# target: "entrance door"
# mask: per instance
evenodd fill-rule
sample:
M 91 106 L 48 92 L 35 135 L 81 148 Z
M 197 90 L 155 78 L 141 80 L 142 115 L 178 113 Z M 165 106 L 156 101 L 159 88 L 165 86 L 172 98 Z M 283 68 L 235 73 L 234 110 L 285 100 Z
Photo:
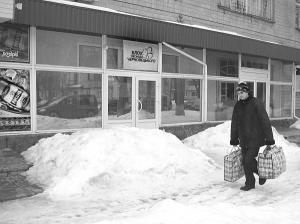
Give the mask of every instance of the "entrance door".
M 147 128 L 151 129 L 158 128 L 158 108 L 159 104 L 158 89 L 158 80 L 155 78 L 147 78 L 137 77 L 136 80 L 136 112 L 135 110 L 136 116 L 135 115 L 136 119 L 136 125 L 134 126 L 141 128 Z
M 104 127 L 110 128 L 115 126 L 122 125 L 131 127 L 148 128 L 158 128 L 158 106 L 160 102 L 158 96 L 158 78 L 145 77 L 141 76 L 108 76 L 107 107 L 107 123 L 104 123 Z

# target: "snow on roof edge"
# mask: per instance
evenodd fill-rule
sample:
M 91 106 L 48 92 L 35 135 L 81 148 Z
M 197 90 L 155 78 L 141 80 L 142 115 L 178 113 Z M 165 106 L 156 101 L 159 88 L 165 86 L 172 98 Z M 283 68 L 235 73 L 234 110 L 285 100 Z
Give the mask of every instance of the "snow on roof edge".
M 192 27 L 201 29 L 208 30 L 216 32 L 223 33 L 231 35 L 255 40 L 268 43 L 279 45 L 284 45 L 279 43 L 259 39 L 250 37 L 236 33 L 236 32 L 221 30 L 216 29 L 214 28 L 210 28 L 205 26 L 197 25 L 184 24 L 176 22 L 164 20 L 161 20 L 149 17 L 141 16 L 134 14 L 127 13 L 108 8 L 92 5 L 81 3 L 74 2 L 63 0 L 43 0 L 45 1 L 57 3 L 66 5 L 70 5 L 80 7 L 93 9 L 97 10 L 110 12 L 138 17 L 144 18 L 171 23 L 179 25 Z

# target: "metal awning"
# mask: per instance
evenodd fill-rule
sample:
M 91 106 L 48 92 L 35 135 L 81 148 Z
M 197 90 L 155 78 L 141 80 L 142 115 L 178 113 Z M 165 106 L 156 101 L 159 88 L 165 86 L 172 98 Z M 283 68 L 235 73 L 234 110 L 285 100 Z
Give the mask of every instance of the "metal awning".
M 28 0 L 15 0 L 17 3 L 23 3 L 23 10 L 15 10 L 15 18 L 13 23 L 22 25 L 35 26 L 38 28 L 60 30 L 67 32 L 77 32 L 96 35 L 106 35 L 153 42 L 166 42 L 173 45 L 194 48 L 202 48 L 246 54 L 254 55 L 289 61 L 300 62 L 300 49 L 284 46 L 277 44 L 229 34 L 163 21 L 130 15 L 101 10 L 94 8 L 79 7 L 75 5 L 59 3 L 54 1 Z

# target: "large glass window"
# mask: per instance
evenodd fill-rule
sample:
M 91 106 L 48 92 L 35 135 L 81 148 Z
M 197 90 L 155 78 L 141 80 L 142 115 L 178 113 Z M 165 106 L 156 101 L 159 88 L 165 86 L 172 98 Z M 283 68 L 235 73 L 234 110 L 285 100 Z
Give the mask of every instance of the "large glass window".
M 208 75 L 213 76 L 234 77 L 238 77 L 238 54 L 230 54 L 221 52 L 207 51 L 207 57 Z
M 108 79 L 108 119 L 111 120 L 130 120 L 132 117 L 132 78 L 130 77 L 116 76 L 109 76 Z
M 25 62 L 29 62 L 29 29 L 27 28 L 17 28 L 9 26 L 2 26 L 1 24 L 0 29 L 0 46 L 1 52 L 0 57 L 0 61 L 4 61 Z
M 30 112 L 30 75 L 29 70 L 15 69 L 0 68 L 0 95 L 1 93 L 0 102 L 0 132 L 19 131 L 30 131 L 31 127 Z
M 37 30 L 37 38 L 36 42 L 37 46 L 36 59 L 38 64 L 58 65 L 67 66 L 80 66 L 98 68 L 102 68 L 102 38 L 98 36 L 91 36 L 76 34 L 57 32 L 41 30 Z
M 185 123 L 196 122 L 202 122 L 202 78 L 198 76 L 203 74 L 203 65 L 187 56 L 184 53 L 191 56 L 199 61 L 203 61 L 203 51 L 198 49 L 182 48 L 177 47 L 177 49 L 183 52 L 182 54 L 166 46 L 163 46 L 162 71 L 165 75 L 162 79 L 161 114 L 161 124 L 168 124 Z M 188 78 L 182 78 L 182 74 L 188 75 Z
M 272 60 L 271 63 L 271 81 L 277 81 L 288 82 L 292 82 L 292 78 L 294 70 L 293 69 L 293 63 L 291 62 L 286 62 L 282 61 Z
M 235 89 L 237 85 L 237 82 L 225 81 L 212 80 L 208 80 L 208 93 L 207 91 L 208 97 L 208 110 L 207 117 L 209 121 L 231 120 L 229 119 L 231 119 L 234 106 L 237 100 L 236 92 Z
M 292 86 L 290 85 L 277 85 L 271 84 L 270 93 L 270 117 L 273 118 L 287 117 L 291 117 L 292 101 Z
M 268 70 L 268 59 L 266 58 L 253 57 L 253 56 L 242 55 L 242 61 L 241 65 L 242 67 L 258 69 Z
M 161 112 L 161 120 L 162 124 L 182 123 L 193 122 L 201 122 L 202 103 L 201 86 L 202 80 L 198 79 L 190 79 L 168 78 L 162 78 L 162 89 Z
M 37 129 L 42 130 L 78 129 L 83 128 L 99 128 L 102 124 L 101 108 L 102 98 L 102 86 L 102 81 L 101 74 L 66 72 L 37 71 L 36 80 L 37 104 Z
M 203 66 L 197 62 L 181 54 L 176 51 L 165 46 L 163 46 L 163 52 L 162 71 L 165 73 L 177 73 L 186 74 L 203 75 Z M 184 52 L 200 61 L 203 61 L 203 51 L 201 50 L 186 48 L 178 48 L 179 50 Z
M 154 71 L 158 71 L 158 55 L 159 53 L 158 48 L 158 44 L 144 43 L 146 42 L 129 41 L 120 39 L 108 38 L 107 41 L 107 69 L 120 69 L 131 70 Z

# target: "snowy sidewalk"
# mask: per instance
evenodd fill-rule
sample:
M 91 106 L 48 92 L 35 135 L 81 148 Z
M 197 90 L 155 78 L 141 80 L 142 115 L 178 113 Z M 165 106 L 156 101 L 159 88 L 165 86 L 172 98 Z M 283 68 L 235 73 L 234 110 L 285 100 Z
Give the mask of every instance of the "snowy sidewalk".
M 29 169 L 30 165 L 28 165 L 23 157 L 18 153 L 10 149 L 6 148 L 4 149 L 0 149 L 0 202 L 28 197 L 29 197 L 42 192 L 41 188 L 35 185 L 29 183 L 24 176 L 20 175 L 23 172 Z

